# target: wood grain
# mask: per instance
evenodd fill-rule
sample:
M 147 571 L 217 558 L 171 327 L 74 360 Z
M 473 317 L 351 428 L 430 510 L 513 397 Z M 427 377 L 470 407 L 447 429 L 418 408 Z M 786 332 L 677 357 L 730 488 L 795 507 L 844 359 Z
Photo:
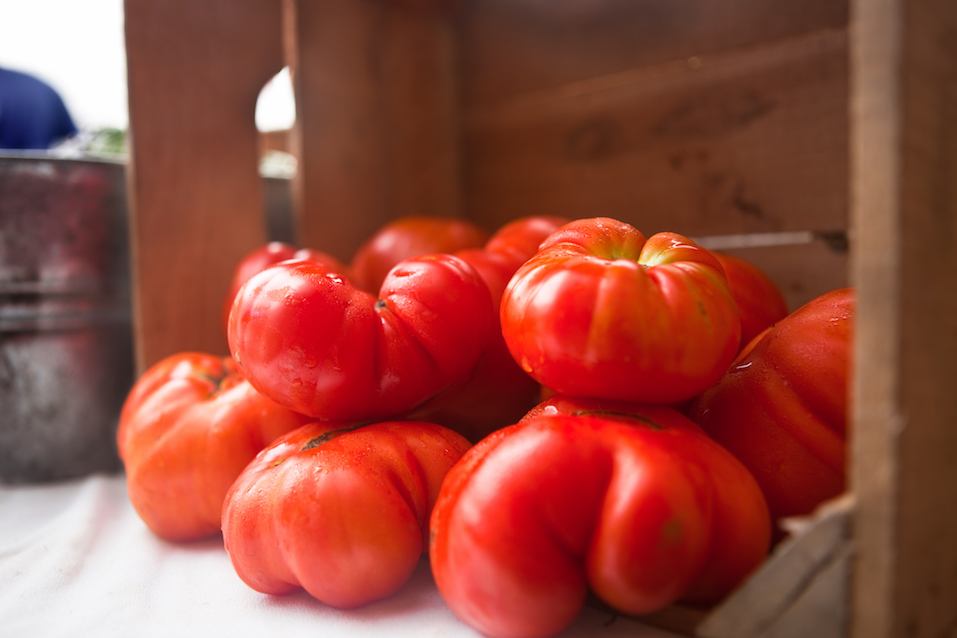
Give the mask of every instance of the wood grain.
M 140 369 L 173 352 L 188 350 L 225 352 L 220 312 L 233 266 L 243 254 L 264 240 L 262 187 L 258 175 L 258 140 L 254 122 L 255 103 L 262 87 L 282 66 L 279 5 L 271 0 L 163 0 L 125 0 L 125 11 L 129 98 L 132 145 L 130 168 L 132 218 L 131 235 L 134 263 L 134 309 L 137 358 Z
M 952 293 L 957 269 L 957 4 L 944 0 L 859 0 L 854 3 L 853 41 L 852 218 L 858 241 L 853 260 L 853 275 L 858 284 L 859 301 L 855 352 L 853 486 L 858 498 L 853 634 L 860 637 L 957 635 L 957 514 L 953 497 L 957 476 L 957 403 L 953 387 L 957 374 L 957 297 Z
M 457 43 L 446 13 L 426 10 L 430 2 L 415 10 L 391 3 L 362 0 L 319 2 L 296 0 L 288 3 L 296 12 L 287 29 L 295 62 L 293 73 L 298 112 L 293 145 L 300 162 L 294 190 L 299 218 L 299 236 L 304 243 L 348 259 L 363 240 L 392 217 L 415 214 L 454 215 L 460 211 L 459 119 L 456 71 Z
M 496 101 L 528 92 L 669 61 L 715 53 L 732 48 L 749 46 L 829 28 L 843 29 L 847 21 L 847 0 L 778 0 L 736 0 L 730 3 L 707 0 L 468 0 L 462 3 L 463 68 L 465 99 L 468 104 Z
M 465 112 L 466 192 L 469 215 L 491 228 L 514 216 L 541 213 L 579 216 L 603 214 L 627 220 L 647 232 L 667 229 L 692 234 L 845 228 L 847 211 L 847 39 L 844 30 L 824 30 L 763 45 L 635 69 L 523 95 L 489 105 L 471 104 Z

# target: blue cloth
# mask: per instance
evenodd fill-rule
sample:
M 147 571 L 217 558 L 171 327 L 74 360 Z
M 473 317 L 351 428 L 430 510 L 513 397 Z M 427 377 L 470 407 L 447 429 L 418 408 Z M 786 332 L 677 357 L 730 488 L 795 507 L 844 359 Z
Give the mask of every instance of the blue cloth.
M 46 149 L 61 140 L 75 134 L 77 129 L 61 98 L 53 88 L 35 77 L 7 69 L 0 68 L 0 148 L 13 149 Z

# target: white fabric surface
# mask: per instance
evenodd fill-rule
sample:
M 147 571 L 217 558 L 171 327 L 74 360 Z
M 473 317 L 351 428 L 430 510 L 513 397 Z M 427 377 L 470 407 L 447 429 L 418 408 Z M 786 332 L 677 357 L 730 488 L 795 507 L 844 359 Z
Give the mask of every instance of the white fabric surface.
M 79 481 L 47 486 L 0 486 L 0 636 L 33 638 L 91 636 L 110 638 L 193 636 L 233 638 L 275 636 L 361 637 L 366 636 L 454 638 L 479 635 L 454 617 L 438 595 L 424 560 L 410 582 L 395 596 L 360 609 L 344 612 L 322 605 L 302 592 L 284 597 L 265 596 L 248 588 L 234 573 L 219 538 L 182 546 L 166 543 L 152 536 L 128 503 L 123 478 L 96 476 Z M 612 619 L 608 614 L 588 608 L 565 635 L 643 638 L 664 638 L 672 635 L 623 618 Z

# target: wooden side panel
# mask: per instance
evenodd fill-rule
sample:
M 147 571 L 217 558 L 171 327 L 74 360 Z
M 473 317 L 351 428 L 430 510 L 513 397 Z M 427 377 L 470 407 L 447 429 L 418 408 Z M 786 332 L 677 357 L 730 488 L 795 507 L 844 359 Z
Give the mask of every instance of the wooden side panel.
M 417 9 L 375 0 L 336 0 L 325 2 L 298 0 L 288 3 L 295 11 L 288 30 L 294 62 L 293 76 L 298 112 L 293 144 L 300 163 L 295 185 L 295 198 L 299 215 L 299 237 L 304 244 L 324 249 L 347 260 L 356 247 L 381 225 L 394 216 L 416 214 L 455 215 L 460 210 L 459 125 L 455 35 L 447 16 L 427 7 Z
M 846 227 L 847 191 L 847 38 L 844 29 L 823 30 L 761 45 L 644 67 L 533 92 L 488 104 L 468 104 L 465 116 L 467 206 L 470 215 L 491 228 L 516 215 L 549 213 L 573 216 L 612 215 L 633 223 L 644 231 L 675 230 L 689 234 L 715 234 L 806 229 L 828 230 Z
M 181 350 L 225 351 L 220 312 L 233 266 L 244 253 L 264 240 L 263 195 L 258 173 L 257 135 L 254 122 L 255 104 L 262 85 L 282 67 L 279 5 L 272 0 L 163 0 L 125 0 L 125 10 L 132 145 L 130 173 L 132 214 L 131 235 L 134 263 L 134 314 L 138 364 L 141 368 L 166 355 Z
M 466 0 L 462 1 L 463 71 L 469 81 L 464 88 L 467 103 L 490 102 L 523 93 L 681 58 L 712 54 L 730 48 L 748 46 L 828 28 L 842 29 L 847 23 L 847 0 L 737 0 L 728 3 L 709 0 Z
M 957 635 L 957 510 L 954 506 L 954 487 L 957 483 L 957 401 L 953 387 L 957 376 L 957 298 L 954 294 L 954 278 L 957 273 L 957 4 L 947 0 L 858 0 L 854 3 L 853 150 L 853 223 L 858 231 L 853 273 L 858 284 L 859 302 L 855 359 L 853 486 L 858 498 L 853 634 L 860 637 Z

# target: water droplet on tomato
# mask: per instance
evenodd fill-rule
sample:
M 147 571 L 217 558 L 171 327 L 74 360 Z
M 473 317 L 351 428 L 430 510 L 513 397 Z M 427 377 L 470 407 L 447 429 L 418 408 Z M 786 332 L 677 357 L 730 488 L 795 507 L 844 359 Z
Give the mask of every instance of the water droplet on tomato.
M 533 369 L 527 357 L 523 356 L 520 364 L 522 369 L 527 373 L 531 374 Z

